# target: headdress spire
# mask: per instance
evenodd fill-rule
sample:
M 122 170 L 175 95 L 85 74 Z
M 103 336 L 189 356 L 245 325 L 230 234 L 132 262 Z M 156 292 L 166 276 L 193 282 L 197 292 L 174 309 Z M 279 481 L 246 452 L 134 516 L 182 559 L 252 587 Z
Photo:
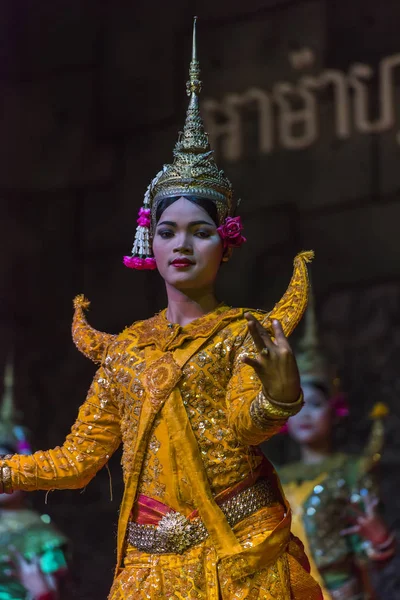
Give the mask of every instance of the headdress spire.
M 318 332 L 318 327 L 316 315 L 315 303 L 315 299 L 310 280 L 310 288 L 308 304 L 307 310 L 305 316 L 305 321 L 304 334 L 302 340 L 300 344 L 303 349 L 310 351 L 315 351 L 320 349 L 320 342 Z
M 174 156 L 179 156 L 179 152 L 190 152 L 202 154 L 207 153 L 212 153 L 209 143 L 208 136 L 204 128 L 204 124 L 200 114 L 199 105 L 199 98 L 202 88 L 202 82 L 200 79 L 200 64 L 197 55 L 197 17 L 194 17 L 192 41 L 192 56 L 189 68 L 189 79 L 186 84 L 186 88 L 187 94 L 190 98 L 183 130 L 180 134 L 174 150 Z
M 14 365 L 12 355 L 7 361 L 4 368 L 3 391 L 3 395 L 0 407 L 0 446 L 4 445 L 14 451 L 21 453 L 30 453 L 30 446 L 27 440 L 27 434 L 26 429 L 17 424 L 19 415 L 15 407 L 14 390 Z
M 0 421 L 8 424 L 15 423 L 17 416 L 14 401 L 14 369 L 13 362 L 9 359 L 6 364 L 4 370 L 3 396 L 0 408 Z
M 327 388 L 327 391 L 331 391 L 333 380 L 330 371 L 327 359 L 320 342 L 315 305 L 315 300 L 310 281 L 310 288 L 308 304 L 305 316 L 304 331 L 303 336 L 298 345 L 299 350 L 296 354 L 297 362 L 302 382 L 304 383 L 309 382 L 318 383 Z
M 199 95 L 202 87 L 202 83 L 200 80 L 200 71 L 199 62 L 197 58 L 197 16 L 195 16 L 193 24 L 192 45 L 192 57 L 189 69 L 189 80 L 187 83 L 187 92 L 189 96 L 193 93 Z

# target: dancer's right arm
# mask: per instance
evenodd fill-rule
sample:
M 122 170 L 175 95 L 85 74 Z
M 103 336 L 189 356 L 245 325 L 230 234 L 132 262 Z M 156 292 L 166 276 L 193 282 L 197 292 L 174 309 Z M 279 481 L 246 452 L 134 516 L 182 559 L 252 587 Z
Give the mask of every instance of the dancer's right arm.
M 105 464 L 121 442 L 119 412 L 111 383 L 105 370 L 102 366 L 96 373 L 85 402 L 80 408 L 77 419 L 63 445 L 47 451 L 39 451 L 31 455 L 14 455 L 0 458 L 0 492 L 8 493 L 16 489 L 28 491 L 37 490 L 68 489 L 83 488 Z

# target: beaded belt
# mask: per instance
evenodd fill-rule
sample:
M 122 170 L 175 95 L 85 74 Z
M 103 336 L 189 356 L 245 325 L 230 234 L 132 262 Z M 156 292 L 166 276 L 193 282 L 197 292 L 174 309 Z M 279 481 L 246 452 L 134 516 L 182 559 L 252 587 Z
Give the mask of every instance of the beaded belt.
M 131 521 L 128 526 L 128 542 L 139 551 L 154 554 L 168 553 L 181 554 L 190 547 L 201 542 L 208 537 L 208 531 L 199 516 L 191 520 L 178 512 L 171 511 L 160 519 L 158 525 L 151 525 L 139 524 Z M 269 480 L 261 479 L 252 486 L 242 491 L 238 492 L 235 496 L 220 504 L 220 508 L 224 514 L 231 528 L 239 522 L 264 507 L 270 506 L 278 500 Z

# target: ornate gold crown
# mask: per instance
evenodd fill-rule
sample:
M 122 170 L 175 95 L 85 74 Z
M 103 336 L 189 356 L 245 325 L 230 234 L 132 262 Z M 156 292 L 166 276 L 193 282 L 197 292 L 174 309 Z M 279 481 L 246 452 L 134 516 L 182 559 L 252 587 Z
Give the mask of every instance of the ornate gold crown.
M 151 238 L 155 228 L 157 207 L 160 201 L 167 198 L 185 196 L 191 196 L 211 200 L 217 207 L 218 225 L 222 225 L 227 217 L 233 216 L 236 208 L 233 199 L 233 192 L 232 185 L 223 172 L 216 165 L 199 109 L 199 96 L 201 89 L 199 62 L 197 59 L 196 26 L 197 17 L 195 17 L 193 27 L 192 58 L 189 70 L 189 80 L 186 85 L 190 99 L 183 130 L 180 134 L 173 153 L 174 157 L 173 164 L 165 165 L 151 182 L 146 191 L 142 207 L 139 212 L 138 225 L 136 232 L 131 256 L 125 256 L 123 260 L 125 266 L 135 269 L 155 269 L 156 265 L 152 250 Z
M 185 124 L 183 130 L 180 134 L 174 150 L 174 162 L 170 165 L 164 165 L 163 169 L 152 183 L 150 190 L 150 202 L 153 224 L 157 205 L 161 199 L 177 196 L 192 196 L 209 199 L 216 204 L 220 225 L 227 216 L 231 216 L 234 210 L 232 185 L 223 172 L 217 168 L 209 142 L 199 110 L 199 96 L 202 86 L 200 75 L 199 61 L 197 60 L 196 25 L 197 17 L 195 17 L 193 28 L 192 59 L 189 70 L 189 80 L 186 85 L 187 93 L 190 98 Z

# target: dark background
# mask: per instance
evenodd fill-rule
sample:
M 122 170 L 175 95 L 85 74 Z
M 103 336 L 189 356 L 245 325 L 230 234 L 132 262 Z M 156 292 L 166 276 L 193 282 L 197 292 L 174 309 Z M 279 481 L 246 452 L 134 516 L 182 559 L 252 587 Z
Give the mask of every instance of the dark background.
M 398 132 L 400 125 L 400 67 L 394 69 L 390 95 L 395 107 L 395 120 L 387 130 L 369 135 L 356 126 L 356 100 L 361 98 L 348 77 L 353 64 L 362 63 L 375 70 L 371 80 L 365 82 L 370 121 L 380 117 L 380 60 L 400 52 L 400 5 L 397 1 L 349 0 L 186 2 L 177 0 L 166 3 L 84 0 L 75 3 L 65 0 L 2 0 L 0 26 L 0 154 L 1 250 L 0 359 L 3 364 L 11 351 L 16 357 L 16 401 L 32 431 L 35 448 L 58 445 L 69 430 L 88 387 L 95 367 L 75 350 L 70 337 L 72 298 L 82 291 L 93 301 L 89 321 L 102 331 L 117 332 L 135 320 L 151 315 L 166 304 L 158 274 L 129 271 L 120 262 L 133 243 L 136 215 L 147 186 L 164 161 L 169 163 L 186 108 L 185 83 L 190 54 L 190 32 L 193 13 L 199 15 L 199 45 L 207 122 L 210 99 L 221 104 L 228 93 L 241 95 L 253 87 L 271 94 L 277 81 L 293 84 L 288 111 L 303 109 L 297 85 L 302 76 L 318 76 L 330 69 L 341 71 L 349 101 L 350 134 L 342 140 L 334 133 L 335 97 L 330 86 L 315 93 L 319 129 L 317 139 L 303 150 L 289 150 L 279 143 L 280 106 L 274 106 L 274 149 L 268 153 L 259 152 L 257 103 L 248 102 L 239 110 L 243 136 L 238 159 L 229 160 L 230 138 L 217 138 L 217 157 L 242 199 L 241 209 L 249 241 L 223 270 L 219 294 L 231 304 L 270 308 L 286 289 L 296 251 L 312 248 L 316 253 L 312 274 L 322 333 L 330 357 L 340 370 L 344 388 L 350 392 L 352 415 L 348 444 L 356 450 L 364 445 L 369 429 L 367 413 L 376 400 L 388 402 L 392 413 L 387 426 L 387 445 L 382 465 L 383 491 L 390 523 L 396 522 L 399 506 L 396 472 L 399 466 L 400 318 L 400 150 Z M 88 600 L 105 598 L 112 578 L 117 514 L 122 487 L 117 456 L 110 462 L 115 498 L 110 502 L 108 475 L 104 469 L 84 491 L 50 493 L 46 508 L 43 493 L 33 495 L 36 506 L 49 512 L 72 539 L 75 552 L 76 597 Z M 280 439 L 271 451 L 274 459 L 285 460 L 290 447 Z M 223 110 L 215 123 L 227 124 Z M 301 122 L 294 137 L 302 135 Z

